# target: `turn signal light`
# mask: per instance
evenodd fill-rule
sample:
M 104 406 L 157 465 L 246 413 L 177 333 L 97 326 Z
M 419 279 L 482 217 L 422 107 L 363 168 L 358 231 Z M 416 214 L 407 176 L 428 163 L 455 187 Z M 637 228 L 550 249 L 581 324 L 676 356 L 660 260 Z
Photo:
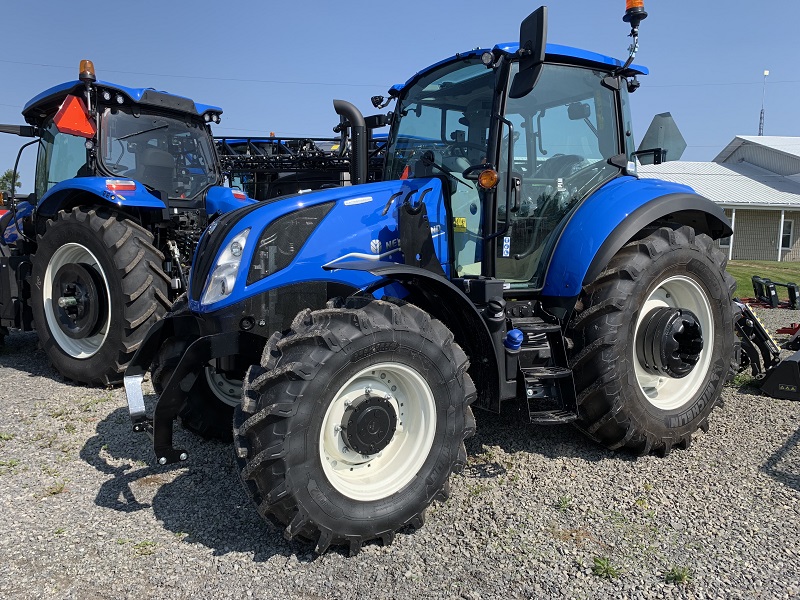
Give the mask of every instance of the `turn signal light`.
M 483 188 L 488 190 L 494 188 L 497 184 L 499 180 L 498 174 L 495 170 L 491 169 L 487 169 L 482 171 L 478 177 L 478 184 Z
M 245 200 L 247 197 L 245 193 L 239 190 L 232 190 L 232 196 L 238 200 Z

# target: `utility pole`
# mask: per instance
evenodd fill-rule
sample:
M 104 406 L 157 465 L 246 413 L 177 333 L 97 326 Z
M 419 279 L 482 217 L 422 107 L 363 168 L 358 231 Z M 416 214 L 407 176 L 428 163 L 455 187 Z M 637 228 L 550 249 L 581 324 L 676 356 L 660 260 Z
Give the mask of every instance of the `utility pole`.
M 769 74 L 769 70 L 764 70 L 763 75 L 764 76 L 762 90 L 762 102 L 760 115 L 759 130 L 758 135 L 763 137 L 764 121 L 764 108 L 765 92 L 766 78 Z

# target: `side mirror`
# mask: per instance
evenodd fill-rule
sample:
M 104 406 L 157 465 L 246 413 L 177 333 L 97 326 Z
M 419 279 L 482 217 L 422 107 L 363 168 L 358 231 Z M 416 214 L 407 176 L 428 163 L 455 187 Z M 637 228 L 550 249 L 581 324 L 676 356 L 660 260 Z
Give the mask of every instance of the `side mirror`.
M 5 133 L 31 138 L 37 137 L 35 128 L 31 126 L 7 125 L 0 125 L 0 133 Z
M 522 98 L 532 90 L 539 76 L 545 58 L 547 25 L 547 6 L 541 6 L 524 20 L 520 27 L 520 46 L 519 50 L 520 60 L 519 72 L 515 76 L 509 94 L 510 98 Z
M 591 109 L 588 104 L 579 102 L 575 102 L 568 105 L 568 116 L 569 120 L 575 121 L 579 120 L 588 119 L 591 115 Z

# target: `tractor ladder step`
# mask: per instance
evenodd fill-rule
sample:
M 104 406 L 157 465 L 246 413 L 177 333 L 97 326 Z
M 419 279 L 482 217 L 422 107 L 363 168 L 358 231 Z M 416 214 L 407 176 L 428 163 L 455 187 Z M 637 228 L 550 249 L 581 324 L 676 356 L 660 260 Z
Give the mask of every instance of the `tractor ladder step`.
M 530 422 L 534 424 L 549 425 L 569 423 L 577 419 L 577 414 L 573 409 L 574 403 L 565 395 L 567 391 L 573 389 L 571 377 L 572 373 L 571 369 L 565 367 L 551 366 L 538 366 L 523 369 Z M 553 402 L 554 397 L 561 400 L 557 403 Z M 560 405 L 566 399 L 566 406 Z M 540 404 L 544 404 L 548 408 L 543 408 Z

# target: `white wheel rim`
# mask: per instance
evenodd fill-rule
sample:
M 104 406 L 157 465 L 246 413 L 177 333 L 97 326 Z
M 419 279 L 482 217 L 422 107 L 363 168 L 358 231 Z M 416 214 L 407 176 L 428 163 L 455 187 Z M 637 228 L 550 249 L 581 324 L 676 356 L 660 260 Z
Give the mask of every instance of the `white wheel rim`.
M 58 317 L 55 313 L 52 303 L 53 297 L 53 281 L 55 276 L 62 267 L 68 264 L 75 264 L 80 263 L 91 266 L 101 277 L 105 288 L 106 298 L 111 298 L 108 282 L 102 267 L 93 253 L 85 247 L 76 243 L 69 243 L 60 247 L 55 251 L 48 264 L 43 282 L 42 297 L 45 316 L 50 333 L 62 350 L 70 356 L 77 359 L 86 359 L 96 354 L 106 340 L 109 330 L 111 314 L 111 306 L 106 311 L 106 317 L 97 334 L 84 338 L 76 339 L 70 337 L 63 332 Z
M 229 406 L 237 406 L 241 403 L 242 389 L 243 381 L 238 379 L 229 378 L 221 374 L 212 366 L 207 366 L 204 370 L 207 383 L 214 396 Z
M 644 319 L 653 309 L 664 307 L 681 308 L 691 311 L 697 318 L 702 330 L 704 345 L 697 363 L 689 374 L 680 379 L 650 374 L 641 366 L 634 343 L 631 349 L 637 382 L 642 393 L 650 404 L 661 410 L 675 410 L 691 402 L 703 383 L 713 356 L 714 324 L 711 306 L 706 294 L 697 282 L 687 276 L 682 275 L 667 278 L 650 294 L 640 310 L 637 320 L 634 335 L 635 340 Z
M 436 428 L 436 406 L 431 388 L 415 369 L 396 363 L 381 363 L 361 370 L 336 392 L 325 413 L 320 434 L 319 453 L 325 475 L 337 491 L 354 500 L 371 501 L 388 497 L 400 490 L 416 476 L 428 456 L 433 444 Z M 397 416 L 396 430 L 389 444 L 375 455 L 362 455 L 347 446 L 341 431 L 341 425 L 347 405 L 365 394 L 368 388 L 370 395 L 386 398 L 392 406 Z

